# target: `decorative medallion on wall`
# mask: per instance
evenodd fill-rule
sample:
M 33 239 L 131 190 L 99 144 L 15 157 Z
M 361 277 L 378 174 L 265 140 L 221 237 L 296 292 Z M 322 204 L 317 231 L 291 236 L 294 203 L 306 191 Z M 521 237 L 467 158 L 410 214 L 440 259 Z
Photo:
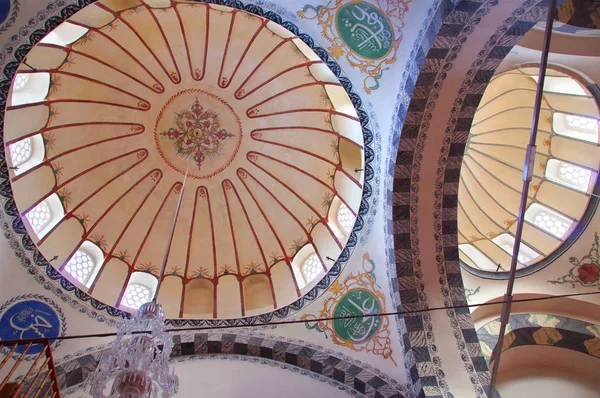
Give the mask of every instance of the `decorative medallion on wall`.
M 20 5 L 18 0 L 5 0 L 0 2 L 0 33 L 12 26 L 18 14 Z
M 324 321 L 314 321 L 319 318 L 343 317 L 378 314 L 385 311 L 386 300 L 384 295 L 378 289 L 374 272 L 375 264 L 370 258 L 368 253 L 364 253 L 362 263 L 363 271 L 356 274 L 350 274 L 343 282 L 335 281 L 330 288 L 331 296 L 325 299 L 322 310 L 318 315 L 306 314 L 302 316 L 300 320 L 305 320 L 307 329 L 316 330 L 332 337 L 333 342 L 356 351 L 367 351 L 391 360 L 395 364 L 392 354 L 388 317 L 370 316 L 359 318 L 339 319 Z
M 600 239 L 598 234 L 596 231 L 594 241 L 591 247 L 589 253 L 579 259 L 576 257 L 570 257 L 569 262 L 573 265 L 567 274 L 555 280 L 547 281 L 552 284 L 571 284 L 574 289 L 578 285 L 586 287 L 595 287 L 600 289 L 600 254 L 599 250 L 600 246 Z
M 232 108 L 226 102 L 215 95 L 202 90 L 191 89 L 179 92 L 169 99 L 158 116 L 154 131 L 156 143 L 161 156 L 172 168 L 184 175 L 190 156 L 194 163 L 194 167 L 190 169 L 189 176 L 193 178 L 209 178 L 224 170 L 231 162 L 237 153 L 241 143 L 242 131 L 240 120 Z
M 332 44 L 327 49 L 334 58 L 345 58 L 352 68 L 358 68 L 360 72 L 367 75 L 364 79 L 364 90 L 369 94 L 380 87 L 379 81 L 382 77 L 387 65 L 393 64 L 396 60 L 396 54 L 402 39 L 403 20 L 411 0 L 394 1 L 390 0 L 375 0 L 371 3 L 353 0 L 336 0 L 336 4 L 330 7 L 305 5 L 298 15 L 302 18 L 319 21 L 324 37 Z
M 3 304 L 0 308 L 0 341 L 43 338 L 50 338 L 64 335 L 66 330 L 66 319 L 61 309 L 50 299 L 40 295 L 34 294 L 28 294 L 15 297 Z M 31 355 L 39 353 L 42 349 L 42 345 L 34 345 L 28 350 L 27 355 Z M 15 351 L 16 354 L 23 353 L 25 346 L 19 346 Z M 55 347 L 60 343 L 55 342 Z

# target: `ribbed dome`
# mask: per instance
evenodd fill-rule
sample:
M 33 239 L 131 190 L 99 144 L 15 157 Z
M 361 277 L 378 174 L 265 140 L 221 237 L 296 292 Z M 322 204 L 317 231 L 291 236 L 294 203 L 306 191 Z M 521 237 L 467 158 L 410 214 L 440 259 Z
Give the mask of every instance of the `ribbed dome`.
M 494 77 L 484 95 L 474 118 L 462 165 L 459 189 L 458 220 L 460 257 L 463 263 L 476 270 L 506 272 L 510 266 L 522 181 L 523 165 L 530 132 L 538 69 L 531 67 L 512 70 Z M 586 210 L 597 180 L 600 152 L 598 145 L 598 108 L 595 100 L 580 82 L 559 70 L 548 69 L 537 138 L 533 179 L 530 186 L 522 244 L 520 251 L 518 269 L 539 263 L 567 242 L 572 233 L 583 230 L 577 227 Z
M 202 3 L 103 1 L 85 7 L 34 47 L 19 70 L 7 110 L 4 135 L 10 160 L 14 198 L 32 236 L 44 255 L 79 287 L 104 303 L 128 310 L 153 295 L 164 258 L 167 266 L 158 297 L 170 318 L 233 318 L 264 313 L 289 304 L 313 287 L 333 265 L 346 243 L 362 197 L 363 137 L 358 115 L 344 88 L 325 64 L 303 41 L 273 22 L 239 10 Z M 172 243 L 168 241 L 186 168 L 188 172 Z

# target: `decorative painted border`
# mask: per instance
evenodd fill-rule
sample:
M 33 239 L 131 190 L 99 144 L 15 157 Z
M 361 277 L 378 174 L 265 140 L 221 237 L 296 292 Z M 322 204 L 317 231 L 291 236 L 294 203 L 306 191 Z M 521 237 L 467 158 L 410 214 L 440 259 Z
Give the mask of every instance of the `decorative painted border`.
M 365 163 L 363 193 L 355 224 L 347 243 L 336 262 L 320 282 L 305 295 L 289 305 L 272 312 L 247 318 L 210 320 L 196 320 L 178 319 L 168 320 L 167 323 L 174 326 L 228 325 L 233 326 L 265 323 L 278 318 L 284 318 L 301 309 L 321 295 L 338 276 L 358 241 L 358 236 L 365 223 L 365 217 L 368 213 L 372 194 L 371 182 L 374 177 L 373 163 L 374 153 L 372 148 L 373 136 L 368 115 L 359 96 L 337 63 L 330 57 L 326 51 L 315 43 L 311 37 L 304 33 L 294 24 L 284 20 L 277 14 L 271 11 L 265 11 L 260 7 L 235 0 L 205 0 L 206 3 L 224 5 L 242 10 L 270 20 L 283 26 L 302 40 L 319 56 L 335 75 L 347 93 L 357 111 L 363 131 Z M 78 288 L 49 264 L 34 244 L 24 227 L 15 204 L 11 189 L 5 155 L 5 147 L 0 146 L 0 179 L 5 182 L 0 187 L 0 199 L 9 222 L 5 223 L 5 234 L 11 242 L 11 246 L 31 275 L 36 273 L 40 283 L 47 283 L 49 278 L 54 285 L 60 285 L 58 291 L 61 296 L 64 290 L 92 307 L 91 311 L 81 311 L 90 313 L 94 319 L 105 321 L 105 315 L 118 318 L 128 317 L 129 314 L 100 302 Z M 3 66 L 0 82 L 0 108 L 5 109 L 10 85 L 18 67 L 32 47 L 50 31 L 85 6 L 93 3 L 97 0 L 78 0 L 73 4 L 66 5 L 61 10 L 55 9 L 54 3 L 48 5 L 46 9 L 54 14 L 48 18 L 42 27 L 30 33 L 20 40 L 23 44 L 17 47 L 18 42 L 4 49 L 12 54 L 8 57 L 0 56 L 0 62 Z M 0 128 L 3 139 L 4 113 L 0 117 Z M 66 0 L 56 0 L 59 6 L 65 5 Z M 36 267 L 44 271 L 46 275 L 37 272 Z
M 600 326 L 595 324 L 572 318 L 548 314 L 529 313 L 509 316 L 508 327 L 502 346 L 502 352 L 519 346 L 540 345 L 563 348 L 583 353 L 600 359 Z M 500 317 L 489 322 L 477 330 L 477 335 L 481 344 L 485 344 L 485 350 L 490 354 L 498 339 L 498 326 L 500 322 Z
M 364 396 L 383 398 L 401 398 L 405 396 L 401 385 L 394 385 L 389 378 L 367 365 L 352 360 L 339 353 L 312 344 L 308 346 L 292 340 L 286 341 L 278 337 L 243 335 L 232 333 L 197 333 L 185 335 L 173 335 L 174 346 L 171 358 L 178 361 L 193 356 L 209 357 L 216 355 L 225 354 L 227 358 L 252 357 L 269 359 L 292 369 L 324 376 L 331 381 L 335 381 Z M 78 357 L 56 366 L 56 371 L 60 390 L 67 389 L 81 384 L 95 369 L 103 350 Z
M 462 1 L 446 19 L 444 25 L 430 39 L 434 44 L 423 61 L 423 67 L 416 82 L 407 81 L 406 87 L 415 89 L 408 109 L 400 104 L 397 115 L 398 121 L 404 120 L 397 158 L 389 173 L 394 175 L 393 190 L 388 198 L 392 205 L 392 226 L 400 300 L 405 311 L 427 308 L 427 300 L 422 279 L 417 236 L 418 226 L 417 211 L 419 174 L 426 135 L 440 89 L 465 40 L 496 0 Z M 467 73 L 451 116 L 437 170 L 434 221 L 437 265 L 442 293 L 446 305 L 467 304 L 458 259 L 456 220 L 456 196 L 463 148 L 457 138 L 467 138 L 473 115 L 489 80 L 504 57 L 528 30 L 545 15 L 545 10 L 533 1 L 527 0 L 502 24 L 484 47 Z M 426 395 L 437 396 L 448 394 L 445 378 L 435 344 L 431 315 L 405 316 L 409 342 L 415 356 L 417 373 Z M 489 384 L 489 373 L 480 349 L 469 310 L 447 310 L 457 344 L 477 396 L 485 396 L 485 387 Z
M 409 195 L 395 193 L 393 188 L 395 171 L 397 167 L 395 154 L 398 150 L 401 128 L 405 120 L 411 97 L 414 91 L 416 81 L 425 61 L 425 57 L 431 46 L 444 20 L 455 7 L 460 0 L 437 0 L 428 11 L 428 15 L 422 26 L 410 55 L 410 60 L 403 73 L 398 93 L 392 124 L 392 130 L 388 144 L 389 151 L 387 158 L 387 171 L 384 176 L 385 212 L 390 215 L 384 224 L 386 254 L 388 266 L 388 281 L 394 307 L 397 311 L 405 310 L 399 292 L 405 282 L 398 271 L 394 248 L 396 243 L 394 233 L 396 225 L 408 231 L 408 217 L 404 228 L 400 219 L 400 225 L 393 212 L 393 205 L 407 201 Z M 418 353 L 414 351 L 411 345 L 406 317 L 402 316 L 397 321 L 399 333 L 402 337 L 402 344 L 404 348 L 404 362 L 408 377 L 413 386 L 412 391 L 419 396 L 424 396 L 423 385 L 417 364 Z M 430 379 L 424 382 L 428 386 L 432 384 Z
M 24 294 L 12 298 L 0 306 L 0 315 L 2 315 L 7 308 L 12 305 L 22 301 L 31 300 L 41 301 L 47 304 L 55 310 L 60 321 L 60 332 L 59 336 L 63 336 L 66 334 L 67 326 L 67 320 L 61 308 L 51 299 L 38 294 Z M 54 350 L 62 343 L 62 340 L 56 340 L 51 345 Z M 24 360 L 31 360 L 35 359 L 34 354 L 30 355 L 26 355 Z M 6 354 L 9 350 L 9 347 L 2 347 L 0 351 Z M 16 354 L 12 357 L 16 359 L 20 356 Z

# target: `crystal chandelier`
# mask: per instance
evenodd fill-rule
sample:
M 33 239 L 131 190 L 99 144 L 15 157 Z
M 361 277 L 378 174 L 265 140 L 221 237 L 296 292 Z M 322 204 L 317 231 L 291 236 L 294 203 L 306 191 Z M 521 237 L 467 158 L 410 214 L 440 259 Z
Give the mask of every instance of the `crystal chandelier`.
M 85 380 L 84 388 L 95 398 L 115 397 L 124 398 L 166 398 L 174 396 L 178 390 L 179 384 L 178 377 L 169 368 L 169 360 L 173 345 L 172 338 L 165 330 L 165 316 L 161 305 L 152 301 L 141 305 L 133 318 L 127 320 L 119 327 L 117 336 L 107 351 L 101 358 L 94 373 Z M 104 394 L 107 383 L 114 378 L 109 396 Z
M 179 380 L 173 370 L 169 371 L 169 360 L 173 347 L 172 337 L 165 331 L 165 315 L 162 306 L 156 302 L 167 260 L 168 250 L 172 242 L 176 223 L 190 166 L 190 157 L 180 192 L 162 265 L 158 279 L 158 283 L 152 301 L 142 304 L 132 318 L 126 319 L 118 329 L 117 336 L 107 351 L 102 356 L 94 373 L 87 378 L 84 384 L 84 390 L 88 391 L 95 398 L 117 397 L 122 398 L 168 398 L 174 396 L 179 390 Z M 104 390 L 111 379 L 114 379 L 109 395 L 104 395 Z

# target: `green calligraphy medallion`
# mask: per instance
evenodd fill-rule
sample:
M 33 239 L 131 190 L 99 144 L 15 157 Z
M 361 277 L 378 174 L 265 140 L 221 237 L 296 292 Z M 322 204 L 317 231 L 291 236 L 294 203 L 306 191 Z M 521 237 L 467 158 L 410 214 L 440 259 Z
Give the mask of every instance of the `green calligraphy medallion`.
M 338 10 L 336 17 L 337 30 L 344 41 L 352 50 L 364 58 L 373 59 L 377 59 L 385 57 L 391 49 L 394 38 L 392 27 L 390 22 L 384 14 L 377 8 L 367 3 L 362 2 L 346 4 Z
M 352 289 L 342 297 L 335 307 L 333 314 L 334 317 L 343 317 L 361 315 L 377 314 L 381 313 L 381 305 L 375 296 L 369 291 L 362 289 Z M 378 317 L 351 318 L 349 319 L 335 319 L 333 323 L 334 330 L 340 338 L 346 341 L 356 343 L 364 342 L 372 337 L 378 330 L 382 320 Z

